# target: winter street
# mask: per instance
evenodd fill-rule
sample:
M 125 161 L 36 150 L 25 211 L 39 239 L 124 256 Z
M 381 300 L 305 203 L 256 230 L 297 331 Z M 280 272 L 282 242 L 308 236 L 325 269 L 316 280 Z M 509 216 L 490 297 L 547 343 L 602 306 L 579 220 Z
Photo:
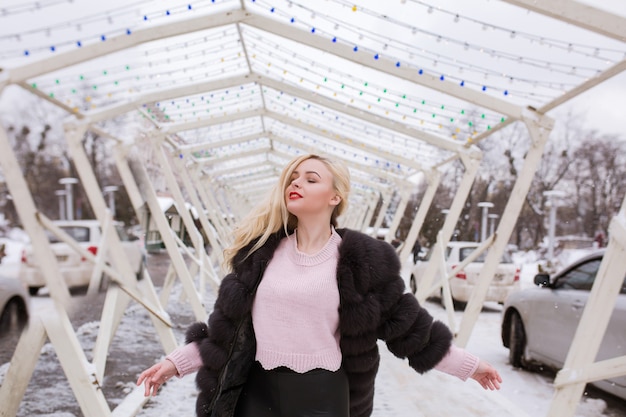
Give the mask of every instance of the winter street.
M 382 359 L 376 387 L 374 417 L 469 415 L 485 417 L 489 416 L 516 415 L 512 405 L 520 406 L 530 417 L 545 416 L 552 397 L 552 375 L 515 370 L 508 364 L 508 350 L 502 346 L 499 333 L 501 307 L 496 304 L 485 306 L 468 345 L 469 350 L 489 361 L 499 369 L 504 381 L 501 392 L 484 392 L 475 381 L 464 382 L 435 371 L 420 376 L 388 352 L 384 344 L 380 344 Z M 103 390 L 112 410 L 135 387 L 134 383 L 139 372 L 160 358 L 163 352 L 153 332 L 153 328 L 146 312 L 137 303 L 131 303 L 113 342 L 104 380 Z M 18 416 L 55 417 L 69 417 L 82 415 L 51 345 L 45 344 L 25 397 L 20 406 Z M 152 416 L 193 416 L 195 400 L 194 377 L 190 376 L 184 379 L 171 381 L 145 407 L 138 415 L 143 417 Z M 82 295 L 73 296 L 76 308 L 70 320 L 89 359 L 97 336 L 99 316 L 105 293 L 101 292 L 92 298 Z M 626 417 L 626 405 L 615 398 L 593 389 L 589 389 L 577 412 L 577 417 Z M 181 341 L 186 327 L 193 319 L 189 308 L 180 297 L 180 284 L 175 286 L 168 309 L 175 325 L 174 332 Z M 148 257 L 148 268 L 156 286 L 160 286 L 169 264 L 165 252 Z M 0 341 L 0 381 L 4 376 L 17 339 L 12 337 Z M 432 315 L 441 320 L 446 321 L 446 313 L 436 301 L 427 301 L 427 307 Z M 33 313 L 49 304 L 51 299 L 45 293 L 32 298 Z M 10 257 L 2 266 L 2 271 L 9 274 L 14 266 Z M 523 278 L 527 283 L 532 266 L 528 266 Z M 208 293 L 206 304 L 212 306 L 213 293 Z M 461 319 L 461 312 L 456 312 L 457 324 Z

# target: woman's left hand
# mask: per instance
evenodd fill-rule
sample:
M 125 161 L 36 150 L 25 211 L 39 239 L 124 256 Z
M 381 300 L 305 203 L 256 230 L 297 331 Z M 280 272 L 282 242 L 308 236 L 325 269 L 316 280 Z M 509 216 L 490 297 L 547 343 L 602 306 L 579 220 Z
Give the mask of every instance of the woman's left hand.
M 153 396 L 157 394 L 159 387 L 172 377 L 177 375 L 177 370 L 174 364 L 169 359 L 165 359 L 141 373 L 137 381 L 137 386 L 139 386 L 145 382 L 145 396 Z
M 477 369 L 471 377 L 477 381 L 484 389 L 495 390 L 499 390 L 502 379 L 496 369 L 486 361 L 480 360 L 479 364 Z

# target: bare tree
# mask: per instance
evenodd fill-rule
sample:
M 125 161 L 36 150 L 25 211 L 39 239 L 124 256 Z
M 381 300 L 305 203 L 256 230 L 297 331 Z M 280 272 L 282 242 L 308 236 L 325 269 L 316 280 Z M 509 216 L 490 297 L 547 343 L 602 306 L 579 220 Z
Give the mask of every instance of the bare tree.
M 600 233 L 606 236 L 609 222 L 619 208 L 626 189 L 626 142 L 620 141 L 614 136 L 598 136 L 597 132 L 588 132 L 584 140 L 574 152 L 574 161 L 568 177 L 572 183 L 575 194 L 577 213 L 581 231 L 587 236 L 594 237 Z

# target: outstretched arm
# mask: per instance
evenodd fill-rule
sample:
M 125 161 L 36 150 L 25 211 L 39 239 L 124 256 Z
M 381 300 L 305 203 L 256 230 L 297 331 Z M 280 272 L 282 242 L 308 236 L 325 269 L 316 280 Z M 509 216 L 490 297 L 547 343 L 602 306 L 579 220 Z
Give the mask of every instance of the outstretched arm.
M 471 378 L 477 381 L 484 389 L 495 390 L 499 390 L 502 382 L 502 378 L 494 367 L 491 364 L 481 359 L 475 372 L 471 376 Z

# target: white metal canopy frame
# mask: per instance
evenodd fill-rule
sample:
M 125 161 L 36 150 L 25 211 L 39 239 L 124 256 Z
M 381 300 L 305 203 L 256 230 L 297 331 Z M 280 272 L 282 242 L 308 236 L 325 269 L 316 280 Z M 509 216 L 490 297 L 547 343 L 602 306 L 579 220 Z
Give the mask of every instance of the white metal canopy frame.
M 545 114 L 626 69 L 626 18 L 573 0 L 432 1 L 400 0 L 389 2 L 370 1 L 214 0 L 153 2 L 149 0 L 93 2 L 85 0 L 6 1 L 0 7 L 0 87 L 4 101 L 12 88 L 25 89 L 68 113 L 64 125 L 67 144 L 94 212 L 104 227 L 110 224 L 107 206 L 80 141 L 86 131 L 96 132 L 114 142 L 116 166 L 139 219 L 150 213 L 172 260 L 163 290 L 158 295 L 149 276 L 136 282 L 115 233 L 106 234 L 118 285 L 108 288 L 93 363 L 87 362 L 64 308 L 68 294 L 43 231 L 50 223 L 38 213 L 4 129 L 0 128 L 0 160 L 2 171 L 22 221 L 31 238 L 55 304 L 50 314 L 34 317 L 28 331 L 23 334 L 0 391 L 1 417 L 16 414 L 46 337 L 53 343 L 84 416 L 135 415 L 145 402 L 139 388 L 111 411 L 100 388 L 110 342 L 131 299 L 147 307 L 166 353 L 177 347 L 165 309 L 174 279 L 180 279 L 196 318 L 204 320 L 207 314 L 201 296 L 205 284 L 219 285 L 221 250 L 228 245 L 233 225 L 249 208 L 266 195 L 286 161 L 301 153 L 321 153 L 340 158 L 351 168 L 354 190 L 350 210 L 341 220 L 343 226 L 364 230 L 373 223 L 376 231 L 386 217 L 390 225 L 387 240 L 392 240 L 418 181 L 428 186 L 399 257 L 407 260 L 439 185 L 442 172 L 456 159 L 466 168 L 440 234 L 439 246 L 448 243 L 481 164 L 481 152 L 475 144 L 515 122 L 525 124 L 532 142 L 495 234 L 477 288 L 468 304 L 455 343 L 466 346 L 497 264 L 511 234 L 554 122 Z M 596 301 L 616 296 L 626 268 L 625 202 L 611 226 L 611 238 L 600 275 L 604 285 L 594 290 L 564 369 L 557 377 L 557 391 L 549 415 L 572 416 L 586 382 L 626 373 L 626 357 L 594 365 L 597 346 L 582 342 L 586 334 L 605 331 L 611 304 Z M 159 205 L 158 192 L 167 188 L 193 241 L 187 248 L 173 232 Z M 188 203 L 214 249 L 208 257 Z M 432 283 L 442 259 L 433 259 L 423 280 Z M 187 268 L 180 247 L 194 261 Z

